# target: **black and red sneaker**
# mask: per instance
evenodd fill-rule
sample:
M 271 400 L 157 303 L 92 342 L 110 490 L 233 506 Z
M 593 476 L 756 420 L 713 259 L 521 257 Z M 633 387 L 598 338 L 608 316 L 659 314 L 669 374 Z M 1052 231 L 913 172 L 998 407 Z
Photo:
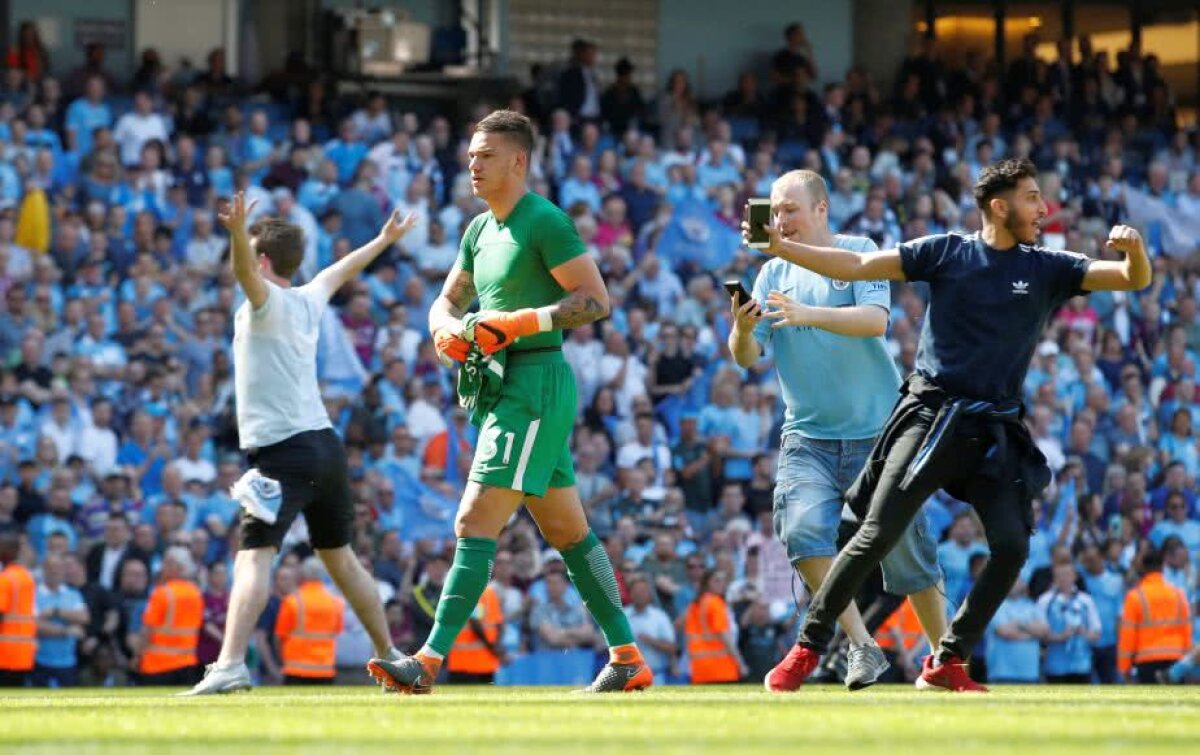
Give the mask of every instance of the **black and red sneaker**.
M 798 689 L 817 667 L 821 655 L 814 650 L 797 644 L 789 652 L 764 678 L 764 688 L 770 692 L 792 692 Z
M 966 663 L 956 656 L 952 656 L 936 667 L 933 664 L 934 659 L 933 655 L 929 655 L 924 658 L 922 672 L 914 684 L 918 689 L 940 691 L 965 692 L 989 692 L 988 688 L 970 678 Z
M 408 694 L 430 694 L 443 660 L 418 653 L 414 656 L 404 656 L 397 658 L 372 658 L 367 665 L 367 670 L 371 677 L 387 691 Z

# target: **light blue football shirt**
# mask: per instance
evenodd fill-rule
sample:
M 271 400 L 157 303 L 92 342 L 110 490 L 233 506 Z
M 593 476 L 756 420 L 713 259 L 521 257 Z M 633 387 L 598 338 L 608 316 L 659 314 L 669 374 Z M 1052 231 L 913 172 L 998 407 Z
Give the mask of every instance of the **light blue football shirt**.
M 765 351 L 769 348 L 774 355 L 786 409 L 782 433 L 822 440 L 853 440 L 877 436 L 898 398 L 900 375 L 887 349 L 885 337 L 848 337 L 810 326 L 789 326 L 773 330 L 773 320 L 762 319 L 753 335 Z M 777 258 L 768 261 L 760 271 L 754 285 L 753 298 L 764 306 L 771 291 L 778 291 L 802 304 L 823 307 L 878 306 L 888 313 L 891 303 L 890 284 L 886 281 L 836 281 Z M 836 235 L 833 240 L 836 247 L 862 253 L 878 249 L 870 238 Z
M 987 634 L 986 659 L 989 679 L 1006 682 L 1038 682 L 1040 675 L 1039 671 L 1041 642 L 1037 639 L 1011 640 L 1000 637 L 996 632 L 997 628 L 1015 621 L 1028 624 L 1041 620 L 1041 614 L 1036 604 L 1029 597 L 1013 598 L 1009 597 L 1001 604 L 988 627 Z
M 1052 588 L 1040 596 L 1037 606 L 1052 634 L 1062 634 L 1068 630 L 1083 627 L 1088 631 L 1101 632 L 1102 624 L 1095 603 L 1087 593 L 1077 591 L 1068 596 Z M 1093 666 L 1092 644 L 1085 636 L 1074 634 L 1066 639 L 1047 643 L 1043 664 L 1043 670 L 1046 675 L 1090 674 Z

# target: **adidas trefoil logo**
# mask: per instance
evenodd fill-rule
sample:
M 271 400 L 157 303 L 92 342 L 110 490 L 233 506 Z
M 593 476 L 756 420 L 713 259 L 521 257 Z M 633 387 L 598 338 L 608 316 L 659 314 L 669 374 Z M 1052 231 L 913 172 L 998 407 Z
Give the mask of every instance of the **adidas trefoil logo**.
M 1029 291 L 1029 282 L 1027 281 L 1020 280 L 1012 282 L 1012 295 L 1028 295 Z

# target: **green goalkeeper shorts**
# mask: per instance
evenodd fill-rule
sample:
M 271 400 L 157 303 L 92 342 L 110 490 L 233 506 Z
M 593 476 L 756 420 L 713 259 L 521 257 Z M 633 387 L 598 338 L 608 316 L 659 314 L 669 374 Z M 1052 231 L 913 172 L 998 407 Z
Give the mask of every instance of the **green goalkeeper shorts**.
M 508 352 L 504 380 L 499 401 L 485 417 L 481 426 L 469 480 L 486 485 L 520 491 L 538 497 L 544 496 L 548 488 L 570 487 L 576 485 L 569 443 L 576 419 L 578 398 L 573 372 L 558 349 L 552 351 Z

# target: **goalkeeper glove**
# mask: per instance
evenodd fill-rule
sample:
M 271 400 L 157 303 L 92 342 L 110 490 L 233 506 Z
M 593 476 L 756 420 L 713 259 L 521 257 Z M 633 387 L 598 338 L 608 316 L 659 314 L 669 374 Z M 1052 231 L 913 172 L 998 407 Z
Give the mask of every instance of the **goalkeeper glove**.
M 486 355 L 491 355 L 509 346 L 518 338 L 552 330 L 549 314 L 531 308 L 527 308 L 511 312 L 491 312 L 481 317 L 475 324 L 473 336 L 474 340 Z
M 469 343 L 460 336 L 456 335 L 445 329 L 439 329 L 434 335 L 435 347 L 440 359 L 445 366 L 451 367 L 449 360 L 462 363 L 466 361 L 470 347 Z

